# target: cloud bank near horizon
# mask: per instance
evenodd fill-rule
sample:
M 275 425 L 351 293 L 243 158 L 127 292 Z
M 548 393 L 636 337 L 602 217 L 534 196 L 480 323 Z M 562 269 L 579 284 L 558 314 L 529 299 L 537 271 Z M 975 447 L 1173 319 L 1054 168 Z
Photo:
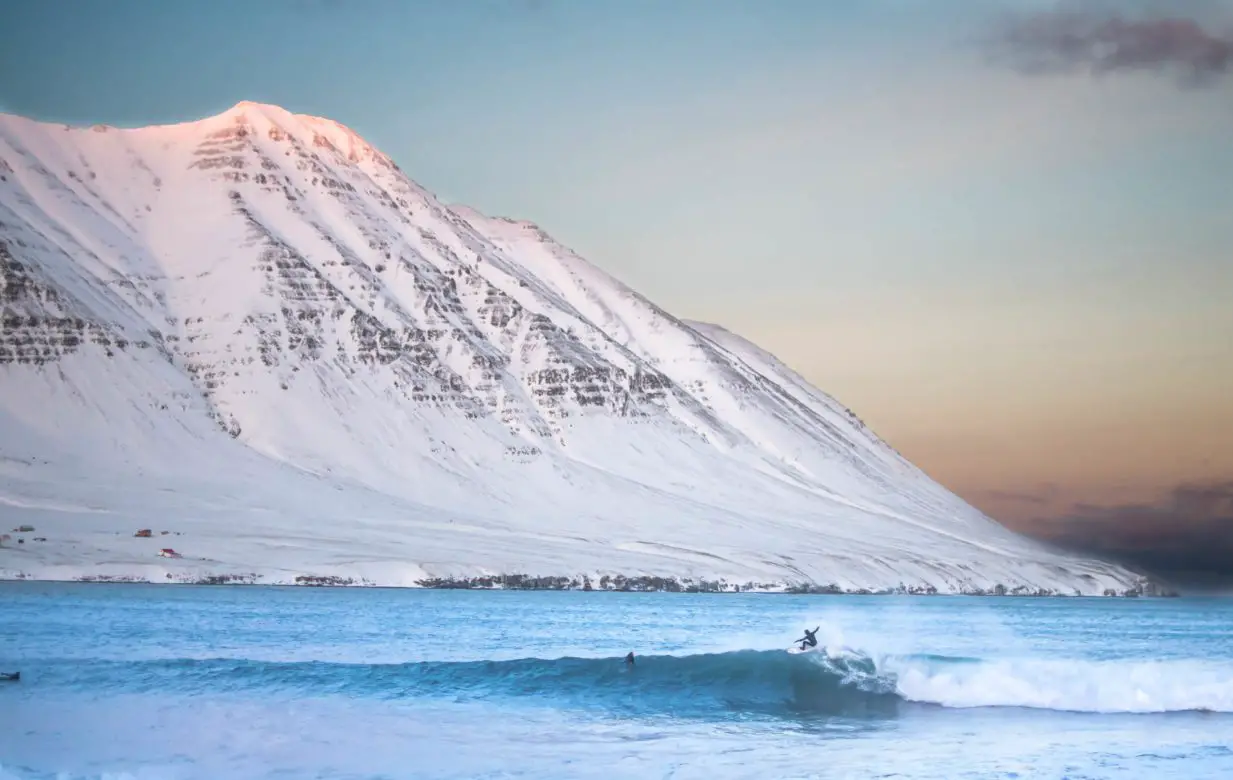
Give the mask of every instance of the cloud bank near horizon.
M 1064 548 L 1109 559 L 1147 571 L 1184 588 L 1225 588 L 1233 585 L 1233 479 L 1224 481 L 1176 486 L 1160 502 L 1109 506 L 1077 504 L 1066 515 L 1019 523 L 1015 529 Z
M 1179 84 L 1188 87 L 1211 86 L 1233 73 L 1233 30 L 1220 31 L 1209 29 L 1195 19 L 1174 16 L 1134 19 L 1115 12 L 1089 7 L 1082 10 L 1063 9 L 1008 17 L 998 24 L 986 42 L 991 60 L 1028 75 L 1085 73 L 1096 75 L 1136 72 L 1172 73 Z

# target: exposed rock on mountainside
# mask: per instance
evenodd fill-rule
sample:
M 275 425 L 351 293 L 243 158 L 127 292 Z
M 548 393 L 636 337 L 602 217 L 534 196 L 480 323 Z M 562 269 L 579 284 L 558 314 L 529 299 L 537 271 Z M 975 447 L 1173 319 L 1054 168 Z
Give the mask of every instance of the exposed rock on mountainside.
M 809 590 L 1074 593 L 1139 592 L 1142 580 L 1121 568 L 1053 553 L 995 524 L 904 460 L 843 407 L 763 351 L 719 327 L 680 321 L 586 262 L 533 225 L 445 205 L 406 177 L 390 159 L 336 122 L 243 102 L 219 116 L 172 127 L 77 129 L 0 116 L 0 512 L 47 530 L 47 544 L 0 552 L 0 574 L 12 577 L 381 584 L 674 583 L 669 589 L 723 589 L 714 583 Z M 180 559 L 162 560 L 131 528 L 175 526 Z

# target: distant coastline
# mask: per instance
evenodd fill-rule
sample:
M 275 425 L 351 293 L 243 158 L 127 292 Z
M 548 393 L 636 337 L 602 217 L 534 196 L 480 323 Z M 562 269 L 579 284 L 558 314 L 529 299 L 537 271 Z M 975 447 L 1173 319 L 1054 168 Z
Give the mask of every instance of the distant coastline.
M 901 596 L 949 596 L 1039 598 L 1176 598 L 1181 594 L 1166 586 L 1146 580 L 1135 587 L 1122 590 L 1107 589 L 1099 595 L 1024 586 L 1009 588 L 1001 584 L 988 588 L 941 590 L 932 586 L 902 586 L 878 589 L 858 588 L 846 589 L 834 584 L 778 582 L 760 583 L 756 582 L 734 583 L 722 579 L 711 580 L 679 577 L 606 575 L 595 578 L 587 576 L 537 576 L 521 574 L 423 578 L 410 585 L 378 583 L 365 578 L 334 575 L 298 575 L 286 580 L 255 574 L 186 575 L 161 579 L 119 574 L 84 574 L 71 578 L 52 578 L 19 573 L 0 577 L 0 582 L 19 582 L 221 586 L 395 589 L 410 590 L 521 591 L 560 591 L 622 593 L 634 592 L 731 594 Z

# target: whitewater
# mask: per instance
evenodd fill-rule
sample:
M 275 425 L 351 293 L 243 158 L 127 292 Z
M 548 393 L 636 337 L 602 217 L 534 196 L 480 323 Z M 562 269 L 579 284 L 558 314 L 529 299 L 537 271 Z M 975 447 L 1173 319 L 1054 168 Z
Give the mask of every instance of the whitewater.
M 1023 778 L 1229 777 L 1233 762 L 1233 603 L 1216 599 L 1062 599 L 545 592 L 501 592 L 0 582 L 0 671 L 22 671 L 21 682 L 0 684 L 0 778 L 180 778 L 770 777 Z M 815 625 L 820 627 L 818 652 L 790 656 L 784 649 Z

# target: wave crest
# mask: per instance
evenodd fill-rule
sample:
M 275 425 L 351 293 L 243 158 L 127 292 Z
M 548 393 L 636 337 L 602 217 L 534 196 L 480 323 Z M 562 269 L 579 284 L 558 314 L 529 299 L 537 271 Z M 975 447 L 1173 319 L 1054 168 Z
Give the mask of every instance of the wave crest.
M 894 716 L 905 706 L 1032 708 L 1099 713 L 1135 713 L 1189 711 L 1233 712 L 1233 671 L 1225 666 L 1181 661 L 1146 662 L 1032 659 L 988 660 L 930 655 L 873 656 L 857 650 L 829 648 L 793 656 L 780 650 L 747 650 L 679 656 L 641 655 L 631 669 L 619 658 L 565 658 L 383 664 L 170 659 L 130 663 L 61 661 L 33 670 L 30 680 L 91 690 L 102 688 L 136 691 L 173 690 L 192 694 L 280 690 L 302 695 L 328 694 L 380 698 L 443 697 L 462 701 L 500 697 L 542 698 L 557 706 L 597 707 L 622 713 L 714 717 L 719 714 Z

